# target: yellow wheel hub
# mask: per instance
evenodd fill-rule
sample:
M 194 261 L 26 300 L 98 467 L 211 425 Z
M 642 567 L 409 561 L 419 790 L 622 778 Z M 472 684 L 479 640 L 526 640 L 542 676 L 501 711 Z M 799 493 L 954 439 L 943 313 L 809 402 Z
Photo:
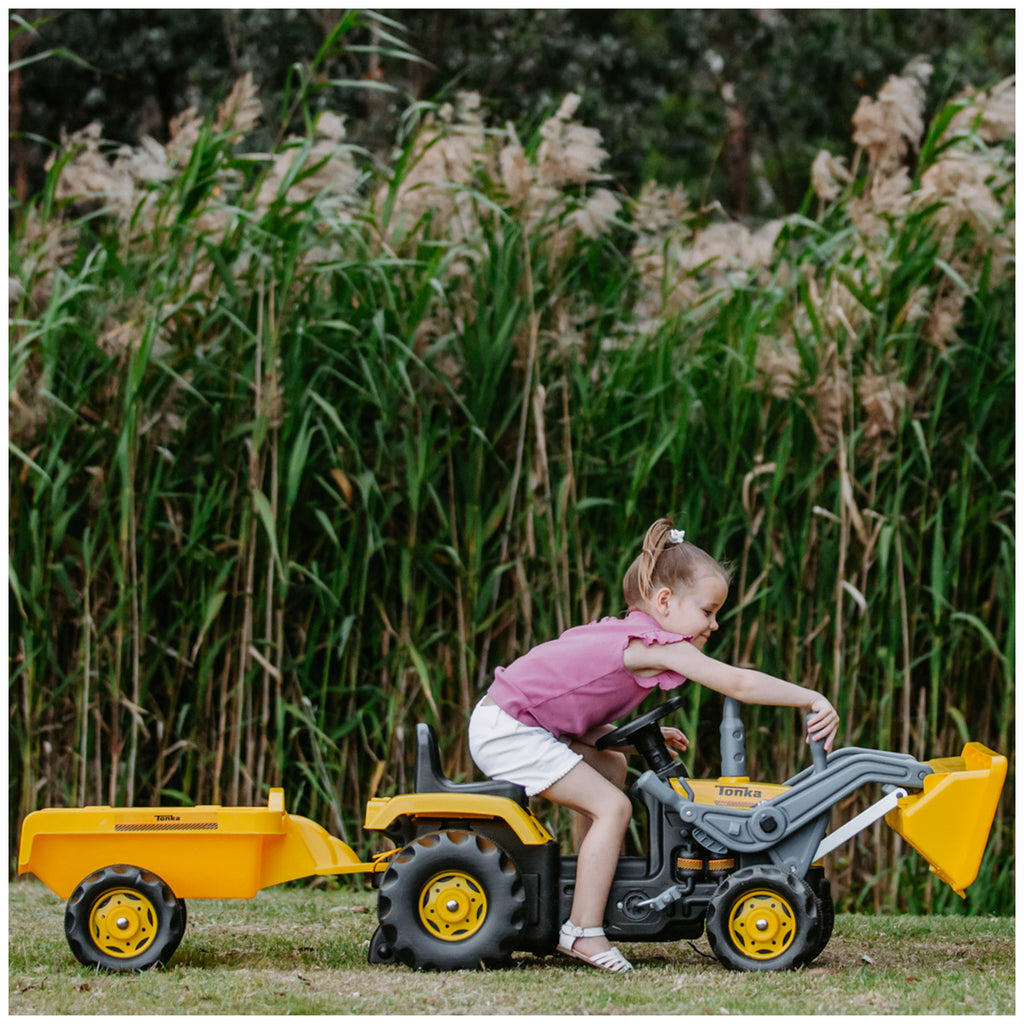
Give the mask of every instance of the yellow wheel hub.
M 780 956 L 792 943 L 796 934 L 796 919 L 791 905 L 777 893 L 770 890 L 756 890 L 746 894 L 733 906 L 729 919 L 729 931 L 738 950 L 754 959 L 765 960 Z
M 431 934 L 445 941 L 461 941 L 475 934 L 483 924 L 488 910 L 485 893 L 471 876 L 460 872 L 443 872 L 430 879 L 422 890 L 419 907 L 420 921 Z
M 90 932 L 97 947 L 115 957 L 127 959 L 139 955 L 153 943 L 157 929 L 157 914 L 149 900 L 135 890 L 126 888 L 112 890 L 104 894 L 92 908 L 89 920 Z

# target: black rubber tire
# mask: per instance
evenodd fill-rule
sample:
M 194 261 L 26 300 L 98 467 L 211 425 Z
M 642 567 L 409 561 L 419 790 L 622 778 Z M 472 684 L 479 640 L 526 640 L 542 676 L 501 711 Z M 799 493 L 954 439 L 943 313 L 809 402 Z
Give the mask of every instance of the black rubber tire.
M 777 867 L 765 865 L 740 869 L 725 880 L 709 902 L 706 919 L 706 932 L 713 953 L 727 969 L 746 971 L 776 971 L 793 969 L 807 963 L 820 941 L 822 930 L 817 897 L 808 882 Z M 762 920 L 765 924 L 764 935 L 758 934 L 754 929 Z
M 378 897 L 380 945 L 389 949 L 394 960 L 416 969 L 449 970 L 487 968 L 508 959 L 524 926 L 526 901 L 523 883 L 514 862 L 500 847 L 485 837 L 458 829 L 428 834 L 405 846 L 392 860 L 381 881 Z M 451 918 L 443 917 L 451 909 Z
M 183 900 L 178 900 L 168 886 L 155 874 L 133 865 L 112 865 L 89 874 L 75 889 L 67 903 L 65 911 L 65 933 L 72 953 L 84 965 L 116 972 L 138 972 L 168 962 L 180 943 L 186 926 L 187 915 Z M 118 933 L 117 927 L 107 927 L 104 923 L 112 900 L 119 901 L 126 908 L 119 920 L 137 922 L 137 927 Z
M 178 918 L 179 922 L 178 926 L 182 935 L 184 934 L 187 924 L 187 910 L 186 901 L 182 898 L 178 897 L 176 899 L 178 911 Z
M 800 965 L 812 963 L 823 951 L 829 942 L 833 932 L 835 919 L 835 911 L 830 884 L 821 868 L 813 868 L 808 872 L 807 880 L 815 894 L 820 922 L 820 934 L 818 939 Z
M 395 963 L 394 952 L 384 937 L 383 929 L 379 925 L 375 930 L 370 940 L 367 958 L 368 963 L 389 965 Z

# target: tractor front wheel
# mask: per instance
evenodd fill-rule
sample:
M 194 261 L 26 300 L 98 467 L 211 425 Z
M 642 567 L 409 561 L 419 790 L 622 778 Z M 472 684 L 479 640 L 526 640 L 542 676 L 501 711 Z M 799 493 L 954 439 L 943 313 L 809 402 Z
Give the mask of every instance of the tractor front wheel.
M 818 912 L 821 924 L 819 938 L 813 945 L 803 963 L 808 964 L 814 961 L 826 947 L 832 935 L 835 921 L 835 911 L 830 884 L 821 868 L 812 867 L 807 876 L 807 880 L 815 894 Z
M 184 901 L 177 900 L 168 886 L 156 875 L 132 865 L 112 865 L 93 872 L 77 886 L 67 903 L 65 914 L 65 933 L 72 952 L 79 961 L 87 966 L 119 972 L 138 972 L 159 964 L 166 964 L 177 948 L 184 933 L 186 921 Z
M 821 933 L 818 901 L 812 888 L 805 880 L 776 867 L 766 865 L 741 869 L 725 880 L 710 901 L 706 921 L 707 936 L 713 952 L 726 967 L 733 970 L 760 971 L 788 970 L 800 966 L 817 954 Z
M 378 897 L 379 944 L 395 960 L 414 968 L 442 970 L 471 969 L 491 966 L 508 958 L 525 923 L 525 892 L 518 870 L 504 851 L 489 839 L 467 831 L 454 830 L 428 834 L 407 845 L 392 859 L 380 885 Z

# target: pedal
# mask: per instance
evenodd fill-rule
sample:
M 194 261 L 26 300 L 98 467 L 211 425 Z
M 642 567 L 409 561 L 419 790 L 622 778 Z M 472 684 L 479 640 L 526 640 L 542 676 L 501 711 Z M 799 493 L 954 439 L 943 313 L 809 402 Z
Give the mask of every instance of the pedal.
M 679 885 L 673 884 L 661 893 L 650 899 L 636 903 L 636 907 L 650 908 L 656 911 L 659 911 L 664 909 L 687 893 L 689 889 Z

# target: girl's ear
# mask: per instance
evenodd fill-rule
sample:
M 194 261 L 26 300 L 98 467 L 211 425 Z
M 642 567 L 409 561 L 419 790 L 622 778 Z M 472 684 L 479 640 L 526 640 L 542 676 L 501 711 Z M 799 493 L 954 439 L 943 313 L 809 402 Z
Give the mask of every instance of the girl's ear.
M 662 586 L 652 594 L 651 604 L 660 614 L 667 614 L 670 609 L 670 601 L 672 597 L 672 589 L 666 586 Z

